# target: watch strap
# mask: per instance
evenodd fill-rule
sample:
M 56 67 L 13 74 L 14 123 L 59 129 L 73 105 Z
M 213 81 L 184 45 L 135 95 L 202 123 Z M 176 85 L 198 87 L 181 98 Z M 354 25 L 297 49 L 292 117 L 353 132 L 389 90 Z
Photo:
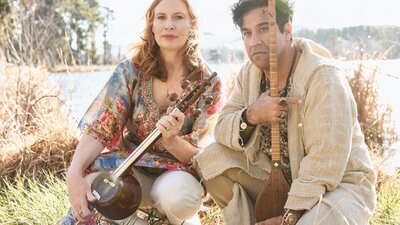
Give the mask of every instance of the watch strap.
M 305 210 L 298 210 L 286 209 L 284 214 L 283 217 L 283 224 L 288 225 L 295 225 L 301 217 L 304 214 Z
M 241 123 L 244 123 L 248 126 L 255 126 L 255 125 L 250 123 L 247 119 L 247 108 L 242 112 L 241 117 Z

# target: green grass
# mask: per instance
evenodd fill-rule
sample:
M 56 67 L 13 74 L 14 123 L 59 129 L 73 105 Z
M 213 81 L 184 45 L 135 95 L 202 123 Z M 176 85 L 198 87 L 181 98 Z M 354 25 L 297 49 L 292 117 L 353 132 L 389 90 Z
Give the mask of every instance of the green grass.
M 32 179 L 18 178 L 13 185 L 8 181 L 4 181 L 0 193 L 0 225 L 19 225 L 23 224 L 42 225 L 52 225 L 57 224 L 60 219 L 67 211 L 69 207 L 65 181 L 56 177 L 55 175 L 47 173 L 44 180 L 35 178 Z M 370 221 L 370 225 L 400 225 L 400 177 L 387 179 L 378 192 L 378 201 L 374 215 Z M 201 213 L 202 224 L 209 225 L 223 224 L 219 210 L 215 206 L 206 212 Z M 161 224 L 154 222 L 158 220 L 152 218 L 148 218 L 150 224 Z
M 377 195 L 378 202 L 375 211 L 374 215 L 371 219 L 371 225 L 400 225 L 400 179 L 398 176 L 397 179 L 393 178 L 388 179 L 382 186 Z
M 6 179 L 0 181 L 1 190 L 0 191 L 0 225 L 53 225 L 58 224 L 60 219 L 68 212 L 70 205 L 68 200 L 67 191 L 65 180 L 57 177 L 51 173 L 45 173 L 39 177 L 41 178 L 29 178 L 17 176 L 15 180 L 12 182 Z M 169 224 L 167 220 L 160 219 L 153 216 L 151 212 L 147 214 L 141 212 L 141 216 L 147 219 L 150 225 L 162 225 Z M 207 219 L 203 224 L 220 224 L 217 219 L 213 222 L 212 217 L 217 218 L 216 213 L 220 211 L 213 207 L 211 214 L 205 213 L 201 214 Z M 102 218 L 101 218 L 98 224 L 115 224 Z
M 43 181 L 36 178 L 30 179 L 22 178 L 18 178 L 14 184 L 12 184 L 6 180 L 3 182 L 0 194 L 0 224 L 5 225 L 23 224 L 52 225 L 57 224 L 59 219 L 67 212 L 69 205 L 66 186 L 65 182 L 61 179 L 56 178 L 54 175 L 48 174 Z

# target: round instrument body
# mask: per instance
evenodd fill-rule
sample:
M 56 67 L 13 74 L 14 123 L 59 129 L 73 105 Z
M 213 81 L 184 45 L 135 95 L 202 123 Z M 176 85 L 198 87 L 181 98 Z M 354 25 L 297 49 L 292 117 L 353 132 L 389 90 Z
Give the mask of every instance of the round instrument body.
M 138 208 L 140 204 L 142 196 L 141 192 L 142 193 L 140 185 L 134 177 L 130 175 L 126 175 L 121 177 L 117 177 L 113 174 L 109 172 L 101 172 L 93 181 L 91 184 L 92 193 L 98 199 L 92 204 L 98 212 L 109 219 L 118 220 L 124 219 L 128 217 L 134 213 Z

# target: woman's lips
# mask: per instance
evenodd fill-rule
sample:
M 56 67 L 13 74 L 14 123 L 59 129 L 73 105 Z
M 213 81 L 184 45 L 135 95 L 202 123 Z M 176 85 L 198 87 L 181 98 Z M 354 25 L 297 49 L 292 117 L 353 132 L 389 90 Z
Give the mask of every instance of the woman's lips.
M 178 37 L 175 35 L 162 35 L 163 38 L 168 39 L 174 39 Z

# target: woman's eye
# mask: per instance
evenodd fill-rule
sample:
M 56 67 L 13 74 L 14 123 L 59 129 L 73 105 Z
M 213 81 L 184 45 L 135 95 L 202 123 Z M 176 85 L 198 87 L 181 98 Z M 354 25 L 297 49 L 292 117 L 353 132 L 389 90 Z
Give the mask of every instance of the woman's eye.
M 157 19 L 161 20 L 165 19 L 165 16 L 164 15 L 160 15 L 156 17 L 158 18 Z

